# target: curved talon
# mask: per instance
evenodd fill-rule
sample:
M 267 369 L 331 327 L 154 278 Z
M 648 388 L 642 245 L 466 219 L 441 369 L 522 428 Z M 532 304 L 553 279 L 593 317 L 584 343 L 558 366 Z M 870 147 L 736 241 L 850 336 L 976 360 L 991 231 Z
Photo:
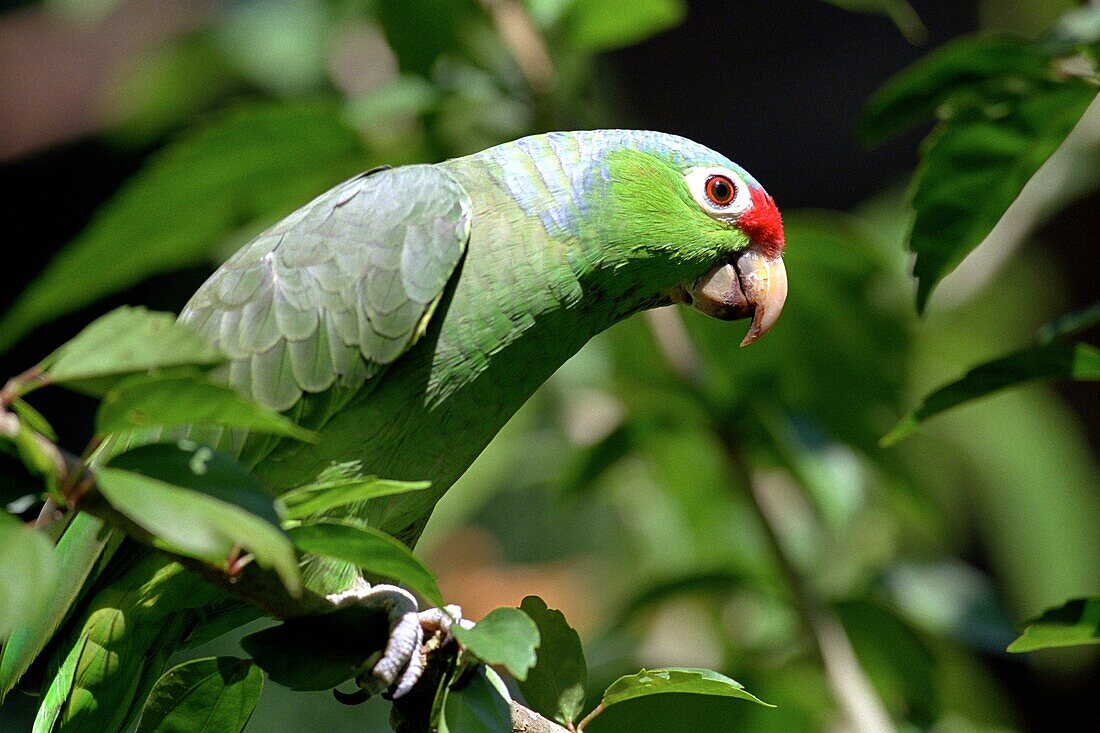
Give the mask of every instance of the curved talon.
M 410 664 L 413 657 L 417 656 L 423 643 L 423 631 L 420 624 L 417 612 L 413 611 L 402 615 L 396 624 L 392 624 L 389 639 L 383 656 L 373 668 L 373 675 L 388 686 L 392 685 L 402 671 Z
M 427 663 L 426 654 L 422 646 L 414 652 L 408 662 L 408 664 L 393 690 L 391 697 L 394 699 L 399 699 L 411 690 L 419 680 Z
M 384 651 L 370 669 L 370 674 L 357 679 L 360 688 L 372 695 L 389 688 L 393 699 L 401 698 L 413 688 L 421 676 L 426 665 L 426 653 L 451 640 L 451 630 L 456 623 L 465 628 L 471 628 L 474 623 L 463 618 L 461 607 L 452 604 L 441 608 L 433 608 L 420 611 L 416 599 L 406 590 L 396 586 L 383 584 L 372 586 L 363 579 L 358 579 L 351 587 L 343 592 L 326 596 L 335 606 L 356 605 L 380 609 L 386 613 L 390 629 L 389 638 Z

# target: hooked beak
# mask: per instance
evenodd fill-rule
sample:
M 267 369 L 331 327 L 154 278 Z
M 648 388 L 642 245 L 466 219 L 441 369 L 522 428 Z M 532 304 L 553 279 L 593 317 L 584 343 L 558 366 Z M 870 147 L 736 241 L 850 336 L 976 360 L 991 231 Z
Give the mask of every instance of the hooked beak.
M 781 253 L 769 256 L 754 246 L 747 249 L 733 262 L 719 265 L 684 289 L 683 300 L 704 314 L 722 320 L 734 320 L 752 317 L 752 323 L 740 346 L 746 346 L 756 341 L 771 329 L 781 313 L 787 294 L 787 277 Z

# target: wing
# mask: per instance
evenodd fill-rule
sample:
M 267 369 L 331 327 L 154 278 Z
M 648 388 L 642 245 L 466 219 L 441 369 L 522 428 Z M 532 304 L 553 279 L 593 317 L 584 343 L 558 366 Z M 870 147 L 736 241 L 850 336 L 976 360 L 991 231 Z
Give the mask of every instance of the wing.
M 229 383 L 275 410 L 287 410 L 306 393 L 322 392 L 338 382 L 343 386 L 356 388 L 410 348 L 422 334 L 465 249 L 470 229 L 470 202 L 462 186 L 445 171 L 429 164 L 371 171 L 339 185 L 287 217 L 237 252 L 196 292 L 179 317 L 215 342 L 230 357 Z

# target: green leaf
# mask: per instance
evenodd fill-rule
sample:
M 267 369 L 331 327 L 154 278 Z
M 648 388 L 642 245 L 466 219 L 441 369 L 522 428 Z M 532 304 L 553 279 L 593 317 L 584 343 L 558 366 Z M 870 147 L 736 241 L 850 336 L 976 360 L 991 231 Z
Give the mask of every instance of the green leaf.
M 538 596 L 527 596 L 521 603 L 520 609 L 535 622 L 540 638 L 536 664 L 528 672 L 525 680 L 519 682 L 519 687 L 530 707 L 541 714 L 567 726 L 574 722 L 583 710 L 587 680 L 587 667 L 579 634 L 568 624 L 561 611 L 549 609 L 546 603 Z
M 923 43 L 927 37 L 927 29 L 914 9 L 907 0 L 825 0 L 833 5 L 849 11 L 856 12 L 879 14 L 887 17 L 898 29 L 909 42 L 915 44 Z
M 142 710 L 137 726 L 137 733 L 174 733 L 180 731 L 208 731 L 219 733 L 238 733 L 244 729 L 260 697 L 263 687 L 263 672 L 250 661 L 229 657 L 209 657 L 186 662 L 170 669 L 156 682 Z
M 912 272 L 918 281 L 917 310 L 923 311 L 933 288 L 984 240 L 1035 172 L 1059 146 L 1096 96 L 1096 86 L 1076 77 L 1057 83 L 1021 84 L 1022 91 L 1014 89 L 983 96 L 981 102 L 961 105 L 923 142 L 921 163 L 914 178 L 910 199 L 915 215 L 909 237 L 909 249 L 917 255 Z
M 1017 653 L 1050 648 L 1094 644 L 1100 644 L 1100 595 L 1067 601 L 1063 606 L 1045 611 L 1041 616 L 1028 622 L 1021 636 L 1008 646 L 1007 651 Z
M 1059 146 L 1097 94 L 1095 81 L 1058 70 L 1053 49 L 1041 44 L 1004 36 L 976 36 L 949 43 L 897 75 L 870 99 L 860 124 L 860 133 L 867 142 L 878 142 L 934 115 L 941 121 L 924 143 L 921 162 L 911 187 L 910 203 L 916 214 L 909 235 L 909 249 L 917 255 L 912 274 L 918 279 L 917 306 L 922 312 L 933 287 L 981 243 L 1035 172 Z
M 276 571 L 289 592 L 297 595 L 301 586 L 293 544 L 280 527 L 272 498 L 247 471 L 226 455 L 182 441 L 179 446 L 167 445 L 143 446 L 116 456 L 97 472 L 99 490 L 114 508 L 154 536 L 158 545 L 170 551 L 223 567 L 238 546 L 252 553 L 257 564 Z
M 12 403 L 12 410 L 18 415 L 22 422 L 34 431 L 39 433 L 48 439 L 56 442 L 57 436 L 49 422 L 31 405 L 21 398 L 16 398 Z
M 526 681 L 528 672 L 536 663 L 535 649 L 540 645 L 540 634 L 538 626 L 528 615 L 519 609 L 503 607 L 493 610 L 470 629 L 466 629 L 455 626 L 453 632 L 458 641 L 473 655 L 487 664 L 504 666 L 517 680 Z
M 470 679 L 460 688 L 453 687 L 447 691 L 439 733 L 510 733 L 513 729 L 511 721 L 510 698 L 500 678 L 489 668 L 479 667 Z
M 56 496 L 56 492 L 59 482 L 59 467 L 47 452 L 46 447 L 41 444 L 37 435 L 29 423 L 19 420 L 18 429 L 13 437 L 4 436 L 3 440 L 11 440 L 15 447 L 17 455 L 29 473 L 41 479 L 50 494 Z
M 373 476 L 366 476 L 319 482 L 296 488 L 280 496 L 287 508 L 286 515 L 288 519 L 300 519 L 325 512 L 341 506 L 386 496 L 427 489 L 431 482 L 406 482 L 383 479 Z
M 127 288 L 149 276 L 202 262 L 243 225 L 273 221 L 351 174 L 369 166 L 358 136 L 342 122 L 337 104 L 266 102 L 241 106 L 191 130 L 153 156 L 147 165 L 98 211 L 90 225 L 57 256 L 0 320 L 0 350 L 5 350 L 35 326 Z
M 650 695 L 670 693 L 687 693 L 736 698 L 747 700 L 770 707 L 775 707 L 764 702 L 745 690 L 741 684 L 725 676 L 711 670 L 692 668 L 666 668 L 655 670 L 642 670 L 636 674 L 621 677 L 609 686 L 602 697 L 601 705 L 605 708 L 629 700 Z
M 100 519 L 81 513 L 75 517 L 59 540 L 53 554 L 57 570 L 57 580 L 48 596 L 49 600 L 41 605 L 38 613 L 17 625 L 0 651 L 0 703 L 30 667 L 66 617 L 95 567 L 103 549 L 107 544 L 111 534 Z
M 566 13 L 565 19 L 567 40 L 574 46 L 587 52 L 602 52 L 633 45 L 659 33 L 678 26 L 687 15 L 687 4 L 681 0 L 576 0 Z
M 951 408 L 1025 382 L 1038 379 L 1066 379 L 1080 381 L 1100 381 L 1100 350 L 1086 343 L 1070 344 L 1056 342 L 1025 349 L 975 367 L 960 379 L 936 390 L 926 398 L 919 408 L 899 421 L 880 441 L 882 446 L 891 446 L 912 433 L 920 423 Z
M 49 381 L 63 384 L 95 394 L 102 394 L 106 387 L 122 376 L 151 370 L 185 366 L 215 364 L 224 361 L 224 356 L 193 329 L 176 321 L 175 314 L 151 311 L 144 308 L 123 306 L 97 319 L 43 361 Z
M 53 592 L 58 573 L 57 563 L 53 553 L 54 546 L 46 534 L 27 526 L 6 512 L 0 511 L 0 568 L 5 568 L 5 579 L 0 585 L 0 641 L 5 640 L 13 629 L 37 616 L 46 600 Z
M 77 642 L 70 650 L 64 661 L 54 675 L 39 707 L 33 724 L 32 733 L 53 733 L 59 716 L 73 686 L 78 665 L 88 641 L 87 633 L 81 635 Z
M 297 691 L 315 691 L 331 689 L 355 677 L 366 660 L 374 653 L 384 649 L 388 640 L 389 623 L 384 610 L 349 606 L 327 614 L 287 620 L 280 624 L 249 635 L 241 640 L 241 645 L 274 682 Z
M 867 103 L 859 124 L 860 137 L 868 144 L 877 144 L 933 117 L 939 107 L 954 95 L 979 89 L 991 79 L 1022 80 L 1048 76 L 1049 61 L 1040 48 L 1021 39 L 1002 36 L 970 36 L 944 44 L 897 74 L 873 95 Z
M 284 436 L 315 443 L 318 435 L 297 425 L 288 418 L 256 403 L 233 389 L 212 383 L 200 375 L 135 375 L 117 384 L 108 391 L 100 404 L 96 418 L 96 428 L 99 435 L 130 431 L 159 426 L 212 425 L 246 429 L 250 431 Z
M 328 522 L 293 527 L 289 532 L 295 546 L 305 552 L 337 558 L 356 565 L 369 574 L 393 579 L 406 585 L 435 606 L 442 607 L 443 601 L 434 577 L 424 564 L 404 545 L 385 533 L 370 527 L 358 527 Z

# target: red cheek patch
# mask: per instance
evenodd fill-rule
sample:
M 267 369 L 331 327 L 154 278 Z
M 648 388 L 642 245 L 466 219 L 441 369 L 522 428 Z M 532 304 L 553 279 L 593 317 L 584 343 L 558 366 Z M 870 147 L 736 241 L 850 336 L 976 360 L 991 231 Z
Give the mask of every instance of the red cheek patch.
M 761 189 L 750 187 L 752 206 L 738 218 L 737 224 L 761 250 L 769 259 L 782 255 L 785 245 L 785 240 L 781 216 L 771 196 Z

